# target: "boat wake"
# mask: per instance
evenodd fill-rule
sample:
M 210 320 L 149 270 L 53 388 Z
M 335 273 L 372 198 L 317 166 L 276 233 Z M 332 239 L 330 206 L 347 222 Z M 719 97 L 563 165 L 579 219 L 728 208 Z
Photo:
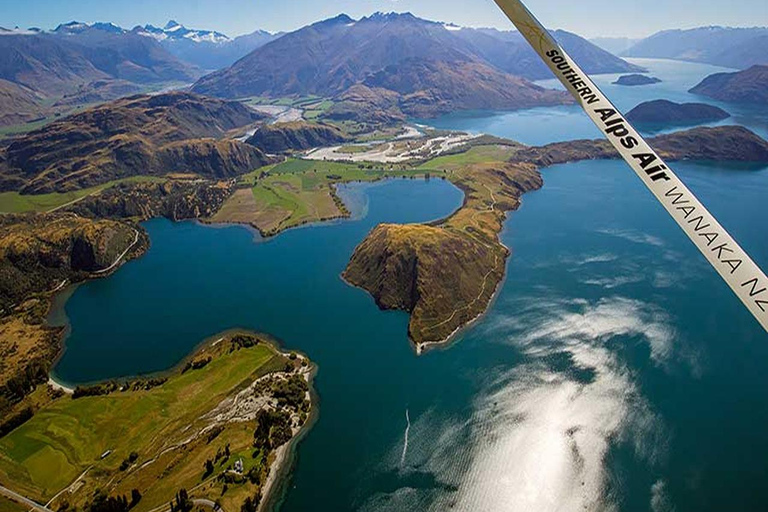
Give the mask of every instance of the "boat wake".
M 401 455 L 400 466 L 402 467 L 404 463 L 408 447 L 408 438 L 411 424 L 410 423 L 409 412 L 407 408 L 405 414 L 407 423 L 404 436 L 404 441 L 403 450 Z

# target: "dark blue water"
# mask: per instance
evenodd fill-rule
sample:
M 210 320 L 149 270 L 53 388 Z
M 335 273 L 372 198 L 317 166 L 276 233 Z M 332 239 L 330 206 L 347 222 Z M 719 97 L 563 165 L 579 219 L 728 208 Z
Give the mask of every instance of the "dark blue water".
M 357 339 L 338 335 L 341 329 L 365 337 L 371 323 L 381 316 L 365 292 L 349 287 L 339 278 L 353 250 L 372 227 L 381 222 L 422 222 L 445 216 L 461 205 L 462 193 L 443 180 L 398 181 L 349 187 L 342 191 L 356 207 L 362 219 L 291 230 L 263 243 L 253 231 L 240 226 L 208 227 L 192 222 L 173 223 L 159 219 L 145 223 L 152 245 L 147 255 L 122 267 L 114 276 L 80 286 L 65 306 L 71 327 L 64 354 L 54 370 L 57 377 L 66 382 L 77 383 L 168 369 L 190 352 L 190 348 L 209 336 L 229 327 L 249 327 L 276 335 L 295 348 L 297 339 L 309 353 L 315 344 L 334 349 L 339 357 Z M 397 337 L 391 344 L 407 352 L 407 315 L 395 313 L 383 316 L 380 335 Z
M 298 449 L 298 458 L 282 511 L 558 510 L 686 511 L 763 510 L 768 502 L 768 337 L 621 161 L 563 164 L 544 170 L 545 188 L 525 196 L 522 208 L 511 216 L 502 239 L 513 250 L 505 283 L 487 316 L 448 347 L 416 357 L 406 338 L 407 316 L 396 312 L 380 312 L 366 294 L 343 283 L 338 277 L 354 247 L 377 222 L 422 221 L 447 214 L 461 202 L 460 193 L 444 182 L 400 181 L 347 189 L 344 196 L 363 213 L 357 220 L 290 231 L 264 243 L 242 227 L 218 228 L 159 220 L 146 223 L 153 245 L 147 255 L 122 267 L 114 276 L 80 286 L 65 306 L 73 330 L 56 373 L 64 381 L 77 382 L 168 368 L 204 338 L 229 327 L 246 327 L 271 333 L 289 347 L 304 351 L 319 364 L 320 417 Z M 762 267 L 768 267 L 768 242 L 761 222 L 768 191 L 768 168 L 683 162 L 674 169 Z
M 746 126 L 763 137 L 768 139 L 768 105 L 745 105 L 724 103 L 686 92 L 707 76 L 714 73 L 735 71 L 730 69 L 710 65 L 657 59 L 627 59 L 648 69 L 651 75 L 661 79 L 661 83 L 645 86 L 630 87 L 611 84 L 621 75 L 596 75 L 591 78 L 615 105 L 625 113 L 643 102 L 658 99 L 665 99 L 679 103 L 694 102 L 706 103 L 720 107 L 732 114 L 731 118 L 717 122 L 705 124 L 710 126 L 736 124 Z M 468 131 L 475 133 L 489 133 L 533 145 L 537 145 L 580 138 L 598 138 L 602 135 L 578 105 L 564 107 L 544 107 L 515 112 L 496 112 L 482 111 L 453 113 L 437 119 L 419 121 L 437 128 Z M 639 131 L 650 136 L 677 130 L 680 126 L 637 125 Z M 563 89 L 562 85 L 555 79 L 537 82 L 542 86 Z

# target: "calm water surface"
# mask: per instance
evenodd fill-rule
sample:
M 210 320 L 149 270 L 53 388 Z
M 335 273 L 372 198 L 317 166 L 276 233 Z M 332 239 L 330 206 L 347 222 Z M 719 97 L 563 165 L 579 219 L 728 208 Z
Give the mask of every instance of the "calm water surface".
M 731 72 L 735 70 L 709 65 L 657 59 L 626 59 L 648 69 L 650 74 L 661 79 L 661 83 L 651 85 L 630 87 L 611 84 L 621 75 L 613 74 L 592 76 L 593 80 L 614 104 L 625 113 L 643 102 L 658 99 L 665 99 L 679 103 L 693 102 L 706 103 L 722 108 L 731 114 L 731 118 L 706 125 L 710 126 L 736 124 L 746 126 L 763 137 L 768 139 L 768 105 L 744 105 L 724 103 L 686 92 L 708 75 L 720 72 Z M 515 112 L 495 112 L 481 111 L 455 113 L 436 119 L 419 121 L 436 128 L 468 131 L 475 133 L 490 133 L 520 141 L 527 144 L 536 145 L 579 138 L 598 138 L 602 135 L 578 105 L 571 106 L 544 107 Z M 681 129 L 677 127 L 652 125 L 636 125 L 644 135 L 655 135 Z M 565 89 L 556 79 L 537 82 L 543 87 Z
M 219 228 L 157 220 L 146 223 L 153 244 L 147 255 L 122 267 L 114 276 L 80 286 L 65 306 L 73 330 L 55 374 L 66 382 L 80 382 L 165 369 L 187 354 L 200 340 L 228 327 L 245 327 L 272 333 L 288 347 L 305 351 L 319 366 L 320 419 L 298 448 L 298 458 L 281 511 L 364 511 L 631 510 L 763 510 L 768 500 L 768 338 L 633 175 L 619 161 L 569 163 L 544 170 L 545 188 L 525 196 L 523 208 L 511 216 L 502 239 L 513 251 L 505 284 L 487 316 L 446 348 L 416 357 L 406 338 L 407 315 L 397 312 L 380 312 L 366 293 L 343 284 L 339 276 L 356 244 L 379 222 L 416 222 L 446 215 L 461 203 L 461 193 L 443 181 L 395 181 L 344 188 L 344 195 L 360 214 L 355 220 L 290 231 L 264 243 L 242 227 Z M 760 221 L 768 190 L 767 168 L 684 162 L 674 165 L 678 173 L 760 265 L 768 268 L 768 242 Z M 475 129 L 510 136 L 502 130 L 488 130 L 481 117 Z M 585 136 L 576 125 L 572 137 Z

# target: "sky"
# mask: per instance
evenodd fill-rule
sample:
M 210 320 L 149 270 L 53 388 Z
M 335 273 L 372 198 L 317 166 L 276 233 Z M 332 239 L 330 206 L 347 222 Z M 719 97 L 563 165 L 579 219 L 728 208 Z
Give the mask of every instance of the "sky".
M 310 23 L 344 12 L 356 18 L 378 11 L 411 12 L 418 16 L 438 21 L 452 22 L 463 26 L 509 28 L 510 24 L 502 15 L 493 0 L 0 0 L 0 26 L 50 29 L 61 23 L 74 20 L 87 22 L 110 21 L 126 28 L 149 23 L 161 27 L 171 18 L 191 28 L 211 29 L 234 36 L 260 29 L 272 31 L 290 31 Z M 527 0 L 526 5 L 548 27 L 565 29 L 587 37 L 607 36 L 618 37 L 644 37 L 660 30 L 672 28 L 690 28 L 709 25 L 740 26 L 768 26 L 768 0 L 715 1 L 711 0 Z

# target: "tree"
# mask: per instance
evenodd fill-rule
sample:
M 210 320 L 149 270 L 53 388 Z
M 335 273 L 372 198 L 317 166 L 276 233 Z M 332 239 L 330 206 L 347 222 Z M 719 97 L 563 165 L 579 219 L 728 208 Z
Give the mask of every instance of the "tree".
M 125 495 L 115 496 L 109 496 L 101 490 L 95 492 L 93 500 L 89 505 L 84 508 L 90 512 L 126 512 L 131 508 Z
M 203 474 L 203 479 L 204 479 L 213 473 L 214 469 L 214 465 L 211 459 L 207 459 L 204 465 L 205 469 L 204 476 Z
M 171 512 L 190 512 L 193 507 L 193 503 L 189 497 L 186 489 L 182 488 L 176 493 L 175 502 L 171 501 Z
M 133 508 L 140 501 L 142 496 L 140 492 L 136 489 L 134 487 L 131 492 L 131 501 L 129 505 L 129 508 Z

